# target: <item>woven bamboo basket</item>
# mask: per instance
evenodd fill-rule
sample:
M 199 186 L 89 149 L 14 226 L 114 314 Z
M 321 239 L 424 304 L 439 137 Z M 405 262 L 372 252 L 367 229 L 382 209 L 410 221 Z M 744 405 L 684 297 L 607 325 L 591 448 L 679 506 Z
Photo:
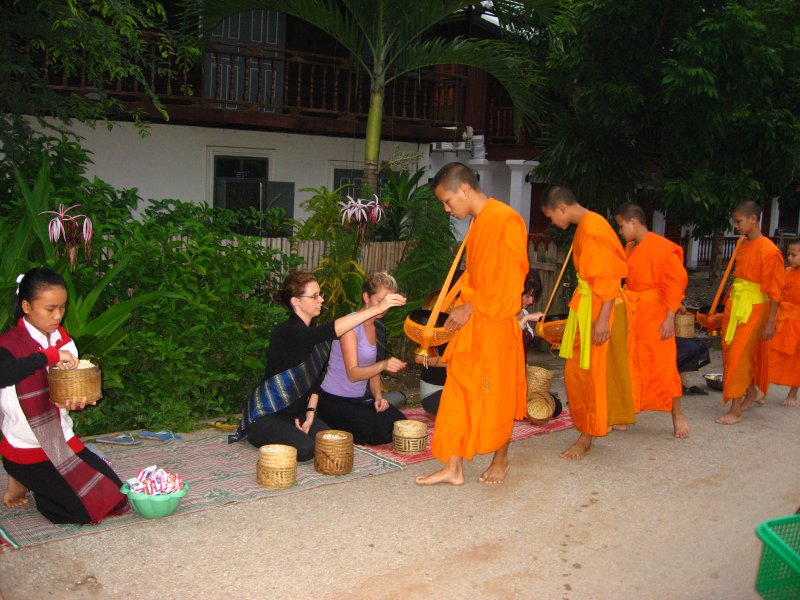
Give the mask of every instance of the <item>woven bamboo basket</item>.
M 530 419 L 536 421 L 540 421 L 548 419 L 552 417 L 555 410 L 555 401 L 549 392 L 534 392 L 528 395 L 527 408 L 527 414 Z
M 393 447 L 394 451 L 402 454 L 415 454 L 425 450 L 427 438 L 427 425 L 421 422 L 412 420 L 399 420 L 394 423 L 393 430 Z
M 688 338 L 695 338 L 695 326 L 696 318 L 694 313 L 688 312 L 683 314 L 679 313 L 675 315 L 675 334 L 677 337 Z
M 563 337 L 563 333 L 568 319 L 560 319 L 542 322 L 544 321 L 537 322 L 535 329 L 537 335 L 546 341 L 555 349 L 559 349 Z M 576 342 L 579 338 L 579 335 L 576 331 Z
M 422 349 L 421 345 L 424 343 L 424 332 L 427 322 L 431 315 L 431 311 L 425 310 L 415 310 L 410 313 L 406 319 L 403 326 L 405 335 L 420 346 L 415 352 Z M 448 313 L 440 313 L 432 330 L 432 336 L 426 348 L 433 348 L 448 342 L 456 331 L 449 331 L 443 327 L 444 323 L 448 317 Z
M 553 378 L 553 373 L 547 369 L 541 367 L 530 365 L 526 365 L 527 396 L 534 392 L 548 392 Z
M 259 459 L 257 463 L 257 482 L 264 487 L 273 488 L 287 488 L 293 486 L 296 480 L 297 462 L 297 449 L 291 446 L 279 444 L 270 444 L 259 447 Z
M 101 374 L 99 367 L 86 360 L 81 360 L 77 369 L 59 369 L 55 365 L 49 368 L 48 373 L 50 400 L 60 407 L 64 407 L 69 400 L 75 400 L 87 403 L 95 402 L 102 397 Z
M 338 475 L 350 473 L 353 467 L 354 454 L 353 437 L 350 432 L 339 430 L 325 430 L 317 433 L 315 440 L 315 468 L 317 472 L 327 475 Z

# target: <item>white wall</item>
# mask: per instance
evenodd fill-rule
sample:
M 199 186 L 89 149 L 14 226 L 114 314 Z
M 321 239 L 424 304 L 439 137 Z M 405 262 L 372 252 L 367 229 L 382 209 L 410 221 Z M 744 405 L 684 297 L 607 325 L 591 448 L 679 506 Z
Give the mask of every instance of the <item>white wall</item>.
M 213 153 L 249 154 L 269 157 L 269 180 L 295 182 L 295 218 L 305 217 L 299 205 L 311 195 L 306 192 L 300 192 L 300 188 L 325 186 L 333 188 L 333 168 L 348 168 L 361 169 L 363 164 L 363 139 L 175 125 L 151 124 L 148 130 L 149 135 L 141 137 L 132 123 L 118 123 L 110 130 L 101 126 L 94 129 L 78 123 L 71 129 L 83 138 L 82 146 L 91 152 L 94 164 L 90 166 L 88 176 L 96 176 L 119 189 L 136 187 L 144 200 L 170 198 L 213 204 Z M 391 158 L 395 146 L 404 152 L 423 151 L 419 166 L 427 165 L 429 144 L 383 141 L 381 147 L 381 160 Z

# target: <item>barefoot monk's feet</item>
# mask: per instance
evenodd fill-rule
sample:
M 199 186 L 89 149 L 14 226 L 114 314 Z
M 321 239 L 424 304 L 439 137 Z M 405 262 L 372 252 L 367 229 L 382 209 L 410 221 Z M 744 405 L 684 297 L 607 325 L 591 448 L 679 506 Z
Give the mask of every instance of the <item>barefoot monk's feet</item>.
M 795 397 L 788 397 L 781 402 L 781 406 L 788 407 L 792 407 L 796 406 L 797 402 L 797 398 Z
M 755 386 L 751 385 L 748 389 L 741 406 L 741 410 L 744 411 L 748 409 L 753 403 L 763 405 L 765 402 L 765 397 L 764 393 Z
M 510 467 L 508 456 L 508 443 L 504 447 L 495 452 L 492 462 L 486 471 L 479 477 L 479 481 L 488 485 L 493 485 L 502 483 Z
M 689 427 L 684 412 L 680 403 L 680 399 L 676 399 L 673 403 L 672 416 L 674 431 L 674 437 L 681 439 L 686 439 L 689 435 Z
M 609 433 L 612 431 L 627 431 L 628 429 L 628 425 L 626 424 L 615 424 L 608 427 L 607 433 Z
M 569 460 L 580 460 L 586 457 L 591 452 L 592 436 L 582 433 L 581 434 L 576 442 L 567 449 L 560 453 L 560 457 Z
M 28 489 L 15 479 L 8 475 L 7 487 L 2 500 L 7 508 L 14 508 L 23 506 L 29 502 Z
M 415 480 L 418 485 L 432 485 L 442 483 L 448 483 L 452 485 L 463 485 L 464 481 L 463 470 L 463 462 L 460 456 L 453 456 L 443 468 L 427 476 L 418 476 Z

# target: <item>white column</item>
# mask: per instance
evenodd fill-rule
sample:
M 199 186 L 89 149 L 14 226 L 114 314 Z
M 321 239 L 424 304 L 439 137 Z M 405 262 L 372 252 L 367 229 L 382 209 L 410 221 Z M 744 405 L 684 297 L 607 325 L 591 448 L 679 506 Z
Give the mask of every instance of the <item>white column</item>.
M 538 166 L 538 161 L 512 160 L 507 160 L 506 164 L 510 172 L 509 200 L 509 205 L 517 211 L 522 216 L 526 229 L 530 229 L 531 184 L 526 181 L 526 176 L 532 168 Z
M 689 236 L 685 256 L 685 268 L 697 268 L 697 258 L 699 246 L 698 241 L 693 238 L 690 234 Z M 691 231 L 688 226 L 681 227 L 681 235 L 683 236 Z
M 489 160 L 484 158 L 470 159 L 468 165 L 477 173 L 481 188 L 487 196 L 492 196 L 493 178 L 493 170 Z
M 650 229 L 655 233 L 663 236 L 665 233 L 665 225 L 666 227 L 665 215 L 660 211 L 654 209 L 652 220 L 652 225 Z
M 780 214 L 779 198 L 774 196 L 771 200 L 771 204 L 770 219 L 768 227 L 767 236 L 773 236 L 775 232 L 779 225 L 779 212 Z

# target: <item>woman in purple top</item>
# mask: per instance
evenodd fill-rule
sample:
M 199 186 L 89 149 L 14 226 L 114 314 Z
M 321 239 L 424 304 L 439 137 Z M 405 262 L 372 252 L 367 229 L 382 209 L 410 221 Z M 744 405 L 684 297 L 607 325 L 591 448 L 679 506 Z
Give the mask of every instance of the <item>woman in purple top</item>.
M 375 445 L 391 442 L 394 422 L 405 418 L 403 414 L 383 397 L 381 386 L 381 372 L 396 373 L 407 367 L 405 362 L 395 357 L 384 358 L 385 336 L 382 323 L 378 320 L 384 315 L 379 315 L 366 320 L 360 325 L 344 334 L 333 344 L 326 374 L 321 386 L 318 415 L 329 427 L 351 432 L 356 443 Z M 371 309 L 381 303 L 384 297 L 397 291 L 397 284 L 391 276 L 384 272 L 376 272 L 366 278 L 363 288 L 363 311 Z

